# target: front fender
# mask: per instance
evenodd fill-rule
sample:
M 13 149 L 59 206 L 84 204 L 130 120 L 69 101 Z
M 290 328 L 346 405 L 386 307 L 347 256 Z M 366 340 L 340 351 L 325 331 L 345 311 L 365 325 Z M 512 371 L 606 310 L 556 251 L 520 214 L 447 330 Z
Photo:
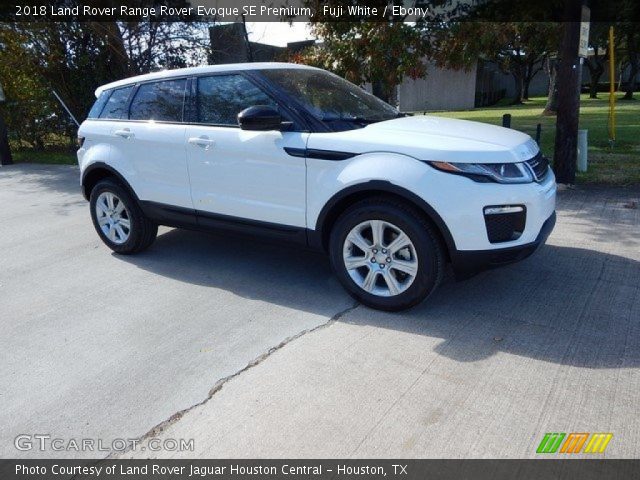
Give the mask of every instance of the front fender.
M 433 168 L 409 156 L 386 152 L 375 152 L 356 156 L 347 160 L 334 161 L 307 159 L 308 177 L 307 226 L 316 233 L 315 237 L 321 240 L 325 235 L 323 228 L 337 206 L 350 196 L 368 191 L 390 193 L 401 197 L 417 206 L 430 218 L 440 231 L 449 250 L 455 249 L 455 243 L 440 213 L 434 208 L 429 200 L 429 191 L 434 198 L 438 195 L 437 187 L 429 188 L 433 183 Z
M 386 182 L 409 191 L 416 191 L 415 186 L 421 184 L 431 168 L 426 164 L 406 155 L 384 152 L 373 152 L 355 156 L 349 159 L 337 161 L 322 160 L 307 158 L 308 183 L 307 206 L 307 224 L 311 229 L 316 227 L 322 210 L 336 194 L 351 187 L 373 181 L 381 181 Z

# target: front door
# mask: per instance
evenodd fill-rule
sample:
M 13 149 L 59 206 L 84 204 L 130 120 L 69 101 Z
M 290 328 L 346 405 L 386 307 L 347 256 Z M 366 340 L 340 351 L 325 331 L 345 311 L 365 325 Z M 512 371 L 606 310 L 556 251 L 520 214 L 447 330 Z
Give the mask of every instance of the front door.
M 238 127 L 237 114 L 246 108 L 257 105 L 276 105 L 275 101 L 250 80 L 241 74 L 220 74 L 194 79 L 195 109 L 196 124 L 187 125 L 185 137 L 193 203 L 199 218 L 225 216 L 229 220 L 252 220 L 295 227 L 305 227 L 305 178 L 306 172 L 305 159 L 288 155 L 283 148 L 305 149 L 309 133 L 300 132 L 266 131 L 244 131 Z

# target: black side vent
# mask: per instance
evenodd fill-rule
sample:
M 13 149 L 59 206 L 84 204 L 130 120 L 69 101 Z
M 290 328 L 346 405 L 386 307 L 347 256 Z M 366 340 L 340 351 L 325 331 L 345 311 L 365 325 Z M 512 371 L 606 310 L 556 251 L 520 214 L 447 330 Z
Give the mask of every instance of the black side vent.
M 505 207 L 505 213 L 488 213 L 492 207 L 485 208 L 485 213 L 484 217 L 488 238 L 490 243 L 499 243 L 517 240 L 524 231 L 526 223 L 526 209 L 523 206 L 519 207 Z M 509 212 L 508 209 L 515 210 L 519 209 L 519 211 L 513 211 Z
M 539 182 L 543 181 L 546 176 L 548 172 L 549 162 L 547 158 L 543 156 L 540 151 L 536 156 L 529 160 L 525 162 L 529 167 L 534 175 L 536 181 Z

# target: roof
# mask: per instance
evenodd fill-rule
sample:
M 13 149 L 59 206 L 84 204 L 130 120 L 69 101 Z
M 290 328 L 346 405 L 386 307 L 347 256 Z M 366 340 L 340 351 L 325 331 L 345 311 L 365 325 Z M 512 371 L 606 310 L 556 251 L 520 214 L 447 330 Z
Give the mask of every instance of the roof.
M 316 68 L 298 64 L 279 62 L 255 62 L 253 63 L 239 63 L 233 64 L 211 65 L 162 71 L 131 77 L 100 86 L 96 89 L 95 94 L 97 98 L 103 91 L 110 89 L 153 80 L 168 78 L 210 73 L 254 70 L 277 69 L 311 69 Z

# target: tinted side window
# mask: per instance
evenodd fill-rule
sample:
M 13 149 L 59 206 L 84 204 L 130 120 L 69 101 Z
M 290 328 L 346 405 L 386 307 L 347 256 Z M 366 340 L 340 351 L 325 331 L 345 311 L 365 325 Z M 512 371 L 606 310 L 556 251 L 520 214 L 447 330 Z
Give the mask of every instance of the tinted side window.
M 252 83 L 241 75 L 233 74 L 198 78 L 197 110 L 199 123 L 237 126 L 237 114 L 248 107 L 258 105 L 269 105 L 277 107 L 276 103 L 268 96 Z
M 145 84 L 141 84 L 131 104 L 129 118 L 133 120 L 153 120 L 158 121 L 181 122 L 183 117 L 183 109 L 186 81 L 185 79 L 179 79 Z
M 123 119 L 127 118 L 127 102 L 130 94 L 134 86 L 130 86 L 114 90 L 109 97 L 100 115 L 100 118 L 111 119 Z
M 98 118 L 112 92 L 111 90 L 107 91 L 103 91 L 99 96 L 93 105 L 88 114 L 87 118 L 92 119 Z

